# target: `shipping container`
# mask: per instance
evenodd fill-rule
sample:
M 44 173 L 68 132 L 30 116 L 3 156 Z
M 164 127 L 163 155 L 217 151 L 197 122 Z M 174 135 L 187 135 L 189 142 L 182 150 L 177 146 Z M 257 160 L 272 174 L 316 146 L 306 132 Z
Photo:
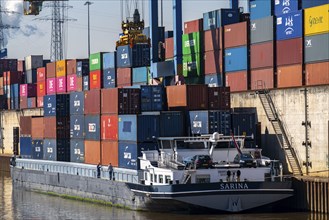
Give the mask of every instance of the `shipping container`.
M 222 74 L 207 74 L 209 75 L 205 75 L 205 84 L 209 86 L 210 87 L 219 87 L 223 86 L 223 83 L 222 78 L 223 78 Z
M 115 88 L 116 86 L 116 69 L 114 68 L 110 68 L 108 69 L 104 69 L 103 72 L 103 88 Z
M 275 41 L 270 41 L 268 42 L 256 44 L 252 44 L 250 47 L 250 65 L 251 69 L 263 68 L 268 67 L 272 67 L 274 66 L 275 46 Z
M 199 53 L 195 54 L 183 55 L 183 76 L 186 77 L 194 77 L 198 76 L 203 75 L 203 59 L 201 59 L 201 57 Z
M 59 94 L 55 95 L 50 95 L 44 96 L 44 116 L 68 116 L 69 114 L 69 110 L 70 104 L 69 95 L 67 94 Z
M 5 95 L 1 95 L 0 98 L 0 109 L 3 110 L 7 110 L 8 108 L 8 104 L 7 99 Z
M 97 52 L 99 53 L 90 54 L 89 61 L 89 63 L 90 71 L 99 70 L 101 70 L 103 66 L 103 54 L 107 52 Z
M 202 32 L 203 30 L 203 19 L 201 18 L 202 19 L 198 19 L 190 21 L 184 22 L 184 34 L 187 34 L 195 32 Z
M 119 123 L 118 130 L 119 128 L 119 141 L 123 141 L 144 142 L 155 142 L 157 137 L 159 137 L 160 131 L 159 126 L 160 120 L 159 113 L 155 113 L 146 115 L 120 115 L 118 119 Z
M 160 114 L 160 137 L 181 137 L 186 135 L 185 119 L 184 112 L 180 111 L 162 111 Z
M 270 0 L 265 0 L 267 1 L 261 0 L 252 0 L 254 1 L 250 1 L 250 18 L 251 20 L 260 19 L 265 17 L 272 16 L 274 12 L 274 1 Z
M 10 87 L 10 97 L 13 98 L 18 98 L 20 93 L 20 89 L 19 84 L 11 84 Z
M 222 27 L 214 29 L 204 31 L 203 33 L 204 37 L 204 51 L 212 51 L 221 50 L 223 45 L 222 44 Z
M 46 66 L 46 70 L 47 78 L 55 78 L 56 76 L 56 62 L 50 62 L 52 63 L 47 63 Z
M 21 109 L 27 109 L 28 107 L 28 98 L 26 97 L 20 97 L 19 100 L 20 100 L 19 107 Z
M 17 63 L 17 71 L 25 72 L 26 68 L 25 70 L 25 60 L 18 60 Z
M 251 70 L 251 77 L 250 75 L 251 80 L 250 85 L 252 90 L 256 90 L 263 89 L 265 88 L 270 89 L 274 88 L 274 69 L 272 68 L 265 68 L 263 69 Z
M 277 88 L 283 88 L 298 87 L 303 85 L 303 68 L 302 64 L 298 64 L 296 65 L 278 66 L 277 69 Z
M 248 71 L 240 71 L 236 72 L 231 72 L 226 74 L 225 76 L 226 80 L 225 85 L 228 87 L 230 87 L 230 91 L 232 92 L 236 92 L 247 91 L 248 89 Z
M 37 84 L 33 84 L 35 85 L 35 89 L 31 88 L 30 93 L 31 94 L 30 97 L 36 96 L 40 97 L 44 97 L 42 96 L 46 95 L 46 86 L 45 84 L 47 83 L 43 82 L 38 82 Z M 37 91 L 36 92 L 35 94 L 33 90 Z M 26 84 L 28 85 L 33 85 L 31 84 Z M 32 87 L 34 86 L 30 86 Z
M 116 75 L 117 85 L 118 87 L 129 86 L 133 85 L 132 84 L 132 69 L 130 68 L 117 68 L 117 77 Z
M 305 36 L 308 36 L 318 34 L 328 33 L 329 31 L 329 15 L 328 10 L 329 12 L 329 5 L 327 0 L 327 4 L 315 7 L 305 9 L 304 12 L 304 30 Z
M 205 75 L 218 73 L 222 73 L 223 71 L 223 55 L 221 50 L 218 50 L 214 51 L 206 51 L 204 54 L 204 71 Z
M 203 42 L 203 37 L 202 32 L 193 32 L 195 33 L 185 34 L 182 35 L 183 55 L 187 55 L 196 53 L 200 53 L 204 51 L 203 50 L 201 42 Z
M 77 77 L 76 86 L 76 91 L 79 92 L 83 91 L 83 78 L 81 77 Z
M 43 150 L 43 158 L 44 160 L 57 161 L 57 146 L 56 139 L 44 139 Z
M 132 68 L 132 83 L 139 83 L 146 82 L 148 81 L 149 67 L 139 67 L 137 68 Z
M 132 49 L 129 45 L 121 46 L 117 47 L 117 56 L 116 60 L 117 64 L 117 67 L 122 68 L 133 67 L 150 66 L 150 46 L 147 44 L 135 44 Z
M 101 89 L 102 83 L 102 79 L 103 75 L 101 70 L 93 70 L 95 71 L 91 71 L 89 77 L 89 88 L 92 89 Z
M 249 62 L 248 50 L 247 46 L 241 46 L 243 47 L 227 48 L 225 50 L 225 72 L 232 72 L 244 70 L 247 70 L 249 66 Z
M 34 139 L 43 139 L 44 137 L 44 126 L 43 117 L 32 117 L 31 122 L 31 137 Z
M 24 76 L 23 78 L 23 74 L 22 72 L 14 71 L 6 71 L 4 72 L 3 73 L 3 81 L 4 85 L 20 84 L 21 83 L 25 80 L 23 80 Z
M 85 119 L 84 115 L 71 115 L 70 118 L 70 138 L 75 139 L 84 139 L 85 125 L 84 120 L 85 122 L 84 117 Z
M 285 65 L 299 64 L 303 63 L 303 39 L 301 38 L 294 38 L 296 39 L 291 39 L 287 40 L 279 41 L 276 42 L 276 61 L 278 66 Z
M 329 52 L 328 47 L 329 49 L 329 32 L 325 34 L 316 35 L 310 36 L 306 36 L 304 40 L 304 54 L 305 52 L 304 61 L 305 63 L 318 62 L 326 61 L 329 60 Z
M 68 116 L 64 117 L 54 116 L 50 116 L 48 117 L 44 117 L 44 121 L 43 119 L 44 125 L 44 137 L 49 139 L 55 139 L 57 138 L 66 139 L 70 138 L 70 119 Z
M 91 141 L 85 140 L 84 144 L 85 154 L 85 163 L 88 164 L 92 164 L 96 165 L 101 162 L 101 152 L 100 141 Z M 96 167 L 95 168 L 96 170 Z
M 89 89 L 89 75 L 87 76 L 83 76 L 83 91 L 88 91 Z
M 47 78 L 47 80 L 46 87 L 47 85 L 46 93 L 47 95 L 51 95 L 56 94 L 57 85 L 56 78 Z
M 230 97 L 230 88 L 228 87 L 209 87 L 208 90 L 208 96 L 209 102 L 208 107 L 209 105 L 209 110 L 228 110 L 231 108 Z
M 161 85 L 144 85 L 140 87 L 141 95 L 141 110 L 142 112 L 147 111 L 161 111 L 166 110 L 167 106 L 166 96 L 164 87 Z
M 320 85 L 329 84 L 329 62 L 321 62 L 319 63 L 310 63 L 305 65 L 306 79 L 306 83 L 304 83 L 308 86 L 315 85 Z
M 158 36 L 158 40 L 162 42 L 164 42 L 165 36 L 165 27 L 158 27 L 156 32 Z M 143 34 L 147 36 L 149 38 L 151 38 L 150 27 L 145 27 L 143 31 Z
M 32 131 L 32 116 L 20 116 L 19 124 L 20 128 L 20 136 L 25 136 L 23 137 L 27 136 L 31 137 Z
M 257 131 L 257 121 L 258 123 L 257 117 L 257 113 L 251 112 L 233 112 L 231 113 L 232 121 L 232 131 L 235 136 L 243 135 L 248 136 L 252 136 L 256 137 Z
M 83 60 L 81 60 L 77 61 L 77 76 L 79 77 L 88 76 L 89 74 L 89 60 L 87 59 Z
M 275 0 L 274 3 L 275 4 L 274 9 L 274 13 L 276 16 L 284 14 L 286 14 L 297 11 L 299 8 L 299 0 L 288 0 L 290 1 L 282 0 Z
M 227 25 L 239 22 L 239 10 L 233 9 L 217 9 L 219 10 L 212 11 L 205 13 L 203 13 L 203 30 L 207 30 L 214 29 Z
M 79 114 L 83 115 L 84 113 L 84 92 L 73 92 L 71 93 L 70 94 L 70 113 L 71 115 L 75 114 Z
M 122 168 L 137 170 L 140 169 L 140 164 L 138 158 L 138 157 L 142 156 L 142 151 L 152 150 L 156 150 L 159 148 L 158 147 L 157 143 L 146 143 L 126 142 L 119 142 L 119 146 L 118 157 L 119 167 Z
M 175 86 L 167 86 L 166 88 L 168 104 L 169 109 L 180 108 L 180 109 L 195 110 L 204 110 L 208 108 L 208 86 L 206 85 L 179 85 Z
M 44 97 L 43 96 L 41 97 L 37 97 L 37 107 L 39 108 L 43 108 L 44 104 L 43 100 L 44 102 Z
M 250 25 L 250 40 L 251 44 L 259 43 L 263 42 L 272 41 L 274 40 L 275 33 L 274 30 L 274 23 L 275 21 L 274 16 L 269 16 L 271 17 L 267 17 L 255 20 L 251 20 Z
M 70 160 L 71 162 L 80 163 L 84 163 L 85 161 L 85 151 L 84 142 L 86 142 L 82 139 L 71 139 L 70 142 Z
M 37 107 L 36 102 L 37 104 L 37 100 L 36 97 L 30 97 L 32 98 L 28 98 L 28 108 L 32 109 L 30 108 L 36 108 Z
M 87 114 L 100 114 L 101 100 L 101 91 L 97 89 L 93 89 L 95 90 L 85 91 L 84 94 L 84 113 Z
M 30 70 L 40 68 L 38 67 L 43 67 L 43 55 L 32 55 L 25 57 L 25 70 Z
M 2 73 L 2 72 L 7 71 L 17 71 L 17 61 L 18 63 L 17 59 L 0 59 L 0 77 Z
M 166 59 L 170 59 L 174 57 L 174 38 L 166 38 L 165 41 L 165 57 Z
M 56 76 L 57 78 L 62 77 L 66 77 L 67 65 L 67 60 L 58 60 L 60 61 L 56 61 Z
M 32 157 L 32 138 L 30 137 L 20 137 L 20 142 L 19 140 L 20 145 L 19 156 L 24 159 L 31 159 Z
M 67 83 L 66 87 L 68 92 L 72 92 L 77 91 L 77 78 L 76 74 L 72 74 L 74 75 L 67 75 L 67 79 L 66 81 Z
M 41 82 L 46 81 L 46 67 L 39 67 L 41 68 L 37 68 L 37 82 Z
M 69 162 L 70 160 L 70 139 L 45 139 L 44 142 L 43 150 L 44 152 L 44 158 L 45 160 L 64 161 Z
M 109 140 L 118 141 L 118 115 L 116 114 L 105 114 L 101 115 L 101 139 L 104 140 Z
M 102 141 L 101 144 L 101 164 L 105 166 L 108 166 L 110 162 L 113 167 L 118 167 L 119 163 L 118 165 L 118 142 L 116 141 Z
M 15 110 L 19 110 L 20 108 L 19 103 L 20 105 L 20 101 L 19 97 L 11 97 L 10 101 L 11 105 L 10 103 L 10 109 Z
M 323 5 L 328 3 L 328 0 L 301 0 L 302 8 L 304 9 L 318 6 Z
M 172 38 L 173 38 L 173 31 L 171 30 L 169 31 L 165 31 L 165 39 Z
M 85 122 L 84 126 L 85 140 L 95 140 L 99 141 L 100 139 L 100 115 L 85 115 L 85 119 L 84 122 Z
M 89 73 L 89 60 L 87 59 L 73 59 L 71 60 L 67 60 L 67 67 L 66 65 L 67 70 L 66 71 L 67 75 L 76 75 L 81 77 L 83 74 L 81 73 L 85 72 Z M 84 75 L 86 75 L 85 73 Z
M 43 158 L 43 139 L 32 139 L 32 159 L 38 159 L 42 160 Z
M 174 76 L 175 74 L 175 70 L 174 61 L 172 60 L 169 60 L 161 62 L 153 63 L 151 67 L 151 72 L 149 78 L 157 78 L 170 76 Z
M 224 26 L 224 48 L 238 47 L 247 45 L 249 41 L 249 22 L 245 21 L 246 22 L 242 22 L 234 24 Z
M 30 70 L 26 70 L 25 73 L 25 80 L 22 81 L 25 81 L 27 83 L 36 83 L 37 81 L 37 69 L 34 69 Z
M 66 76 L 62 76 L 60 77 L 56 77 L 56 93 L 58 94 L 62 94 L 67 92 L 66 85 Z
M 115 69 L 116 67 L 116 52 L 110 52 L 108 53 L 104 53 L 103 56 L 103 64 L 102 68 L 103 70 L 112 68 Z
M 282 15 L 276 18 L 276 39 L 279 40 L 284 40 L 296 38 L 301 38 L 303 35 L 303 13 L 300 9 L 300 11 L 298 11 Z

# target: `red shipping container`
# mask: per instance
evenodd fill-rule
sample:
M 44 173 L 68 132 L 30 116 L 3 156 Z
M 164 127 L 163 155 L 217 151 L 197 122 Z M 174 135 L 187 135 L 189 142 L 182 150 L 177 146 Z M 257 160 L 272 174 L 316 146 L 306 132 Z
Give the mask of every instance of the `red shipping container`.
M 230 110 L 231 106 L 230 95 L 230 88 L 228 87 L 208 87 L 208 92 L 209 106 L 209 110 Z
M 84 78 L 80 77 L 75 78 L 77 79 L 76 82 L 76 91 L 83 91 L 83 79 Z
M 222 48 L 222 39 L 221 34 L 222 36 L 222 29 L 220 28 L 216 28 L 218 29 L 213 29 L 205 31 L 204 32 L 204 51 L 208 51 L 221 50 Z
M 56 76 L 56 62 L 51 62 L 53 63 L 47 63 L 46 66 L 46 70 L 47 78 L 55 78 Z
M 87 114 L 100 114 L 101 98 L 101 94 L 99 89 L 93 89 L 95 90 L 85 91 L 84 104 L 84 113 Z
M 329 62 L 321 62 L 319 63 L 313 63 L 307 64 L 305 65 L 306 77 L 306 85 L 310 86 L 311 85 L 320 85 L 329 84 Z
M 263 69 L 251 70 L 251 89 L 254 90 L 264 89 L 265 88 L 270 89 L 274 88 L 274 69 L 272 68 L 267 68 Z
M 44 137 L 44 121 L 43 123 L 44 117 L 33 117 L 31 121 L 31 133 L 32 139 L 43 139 Z
M 90 89 L 101 89 L 102 83 L 102 74 L 101 70 L 94 70 L 96 71 L 91 71 L 89 77 L 89 83 L 90 83 L 89 85 Z
M 132 84 L 132 69 L 130 68 L 117 68 L 117 87 L 131 86 Z
M 256 44 L 252 44 L 250 47 L 250 61 L 251 69 L 263 68 L 268 67 L 273 67 L 274 65 L 274 41 L 268 41 L 270 42 Z
M 7 72 L 3 72 L 4 85 L 20 84 L 22 82 L 23 74 L 22 72 L 16 71 L 5 71 Z
M 102 141 L 101 144 L 101 164 L 105 166 L 108 166 L 110 162 L 113 165 L 111 166 L 117 167 L 118 165 L 118 157 L 119 159 L 118 150 L 118 142 L 116 141 Z
M 101 150 L 100 141 L 86 141 L 88 140 L 84 141 L 85 147 L 85 163 L 88 164 L 92 164 L 96 165 L 101 162 Z
M 37 106 L 37 98 L 35 97 L 31 97 L 29 98 L 28 99 L 28 104 L 31 103 L 31 106 L 28 107 L 32 108 L 36 108 Z
M 277 61 L 277 65 L 280 66 L 284 65 L 301 64 L 303 61 L 303 42 L 302 38 L 296 38 L 294 39 L 284 40 L 276 42 L 277 53 L 276 57 Z
M 199 32 L 203 31 L 203 18 L 199 19 L 191 21 L 184 22 L 184 34 L 187 34 L 195 32 Z
M 67 70 L 67 75 L 76 75 L 77 60 L 75 59 L 71 60 L 67 60 L 67 68 L 66 72 Z
M 31 137 L 32 131 L 32 116 L 20 116 L 20 122 L 19 120 L 20 127 L 19 125 L 20 129 L 20 136 L 24 136 Z
M 39 97 L 38 95 L 37 100 L 37 106 L 38 108 L 42 108 L 44 103 L 43 101 L 43 97 Z
M 224 48 L 228 48 L 235 47 L 243 46 L 248 44 L 248 32 L 249 28 L 248 26 L 248 22 L 242 22 L 234 24 L 224 26 Z
M 101 118 L 101 139 L 104 140 L 110 140 L 117 141 L 118 139 L 118 115 L 116 114 L 113 114 L 109 115 L 102 115 Z
M 248 89 L 248 75 L 247 71 L 237 71 L 239 72 L 234 72 L 226 73 L 226 86 L 230 87 L 230 91 L 233 92 L 247 91 Z
M 66 93 L 66 76 L 62 76 L 60 77 L 56 77 L 56 92 L 57 94 L 61 94 Z
M 174 38 L 166 38 L 165 41 L 165 57 L 166 59 L 170 59 L 174 57 Z
M 65 117 L 60 117 L 52 116 L 50 117 L 44 117 L 44 138 L 54 139 L 58 138 L 62 139 L 69 138 L 70 122 L 69 116 Z
M 47 81 L 47 87 L 46 91 L 47 95 L 57 94 L 56 93 L 56 78 L 48 78 Z
M 46 95 L 46 83 L 44 82 L 38 82 L 37 85 L 37 95 L 38 97 L 42 97 Z
M 20 97 L 20 109 L 27 109 L 28 107 L 28 98 L 26 97 Z
M 45 81 L 46 79 L 46 68 L 44 67 L 39 67 L 41 68 L 37 68 L 37 82 Z
M 211 74 L 222 73 L 222 67 L 223 59 L 222 52 L 221 50 L 218 50 L 214 51 L 209 51 L 205 52 L 204 57 L 204 73 L 207 74 Z
M 17 63 L 17 71 L 25 72 L 25 61 L 23 60 L 18 60 Z
M 77 91 L 77 78 L 76 74 L 71 74 L 73 75 L 67 75 L 67 91 L 69 92 L 73 91 Z
M 303 82 L 303 69 L 302 64 L 298 64 L 296 65 L 282 66 L 278 66 L 277 69 L 277 88 L 282 88 L 297 87 L 302 86 Z

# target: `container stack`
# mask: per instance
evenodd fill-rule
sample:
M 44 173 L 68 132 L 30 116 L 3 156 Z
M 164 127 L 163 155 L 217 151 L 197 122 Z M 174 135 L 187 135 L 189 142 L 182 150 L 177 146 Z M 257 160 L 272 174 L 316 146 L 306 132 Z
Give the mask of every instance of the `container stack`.
M 116 75 L 116 52 L 110 52 L 108 53 L 104 53 L 103 56 L 103 67 L 102 65 L 103 73 L 103 88 L 114 88 L 117 86 L 116 82 L 117 78 Z
M 42 67 L 43 67 L 43 55 L 33 55 L 25 57 L 25 67 L 26 83 L 30 84 L 38 82 L 37 81 L 37 68 Z
M 31 125 L 31 145 L 27 143 L 26 148 L 26 153 L 30 151 L 29 150 L 30 146 L 31 146 L 31 157 L 33 159 L 38 159 L 42 160 L 44 155 L 43 156 L 44 150 L 43 146 L 44 140 L 44 118 L 42 117 L 29 117 L 31 118 L 26 120 L 31 120 L 31 122 L 23 125 L 24 126 L 28 126 L 27 131 L 29 131 Z M 25 144 L 24 146 L 22 142 L 21 144 L 22 147 L 25 148 Z M 25 139 L 26 142 L 30 139 Z M 25 156 L 28 157 L 28 155 Z M 22 148 L 21 151 L 22 153 Z
M 277 16 L 276 29 L 276 44 L 277 80 L 277 88 L 293 87 L 302 86 L 303 82 L 303 15 L 303 11 L 298 9 L 298 0 L 290 1 L 290 5 L 288 6 L 282 1 L 278 1 L 275 5 L 275 15 Z
M 67 60 L 67 64 L 66 79 L 66 88 L 67 92 L 71 92 L 82 91 L 82 77 L 78 77 L 77 72 L 78 67 L 77 63 L 81 61 L 82 63 L 82 60 L 78 60 L 74 59 L 72 60 Z
M 52 63 L 47 63 L 46 68 L 46 94 L 48 95 L 52 95 L 56 94 L 57 87 L 56 72 L 56 62 L 50 62 Z M 39 96 L 38 98 L 38 107 L 42 107 L 40 106 L 39 105 Z M 43 107 L 43 102 L 42 105 Z
M 41 67 L 37 69 L 37 88 L 36 105 L 38 107 L 43 107 L 43 98 L 47 93 L 47 80 L 46 82 L 47 74 L 47 68 L 43 67 Z
M 304 41 L 304 50 L 305 54 L 304 59 L 305 64 L 306 76 L 305 85 L 315 85 L 328 84 L 329 82 L 329 22 L 329 16 L 328 12 L 329 8 L 329 3 L 324 5 L 305 9 L 304 12 L 304 32 L 305 36 Z
M 3 72 L 3 81 L 6 97 L 7 95 L 7 103 L 8 109 L 17 110 L 19 110 L 20 98 L 20 85 L 23 81 L 24 83 L 24 76 L 22 72 L 16 71 L 5 71 L 7 72 Z
M 35 108 L 36 106 L 37 87 L 37 84 L 20 84 L 20 109 L 24 109 Z
M 250 1 L 250 16 L 251 20 L 250 25 L 250 39 L 251 43 L 250 48 L 250 54 L 251 80 L 250 82 L 252 90 L 266 88 L 271 89 L 275 87 L 274 75 L 275 67 L 275 30 L 274 26 L 275 18 L 273 15 L 274 9 L 274 1 L 253 0 L 255 1 Z
M 103 58 L 104 52 L 100 52 L 98 53 L 92 54 L 90 55 L 89 64 L 90 69 L 89 78 L 89 88 L 90 90 L 95 89 L 101 89 L 103 86 Z

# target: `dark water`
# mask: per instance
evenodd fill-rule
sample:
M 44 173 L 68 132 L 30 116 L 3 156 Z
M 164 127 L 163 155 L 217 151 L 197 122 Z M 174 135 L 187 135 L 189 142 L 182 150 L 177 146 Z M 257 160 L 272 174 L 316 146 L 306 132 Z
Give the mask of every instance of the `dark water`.
M 255 214 L 248 214 L 212 215 L 193 215 L 179 214 L 161 213 L 141 212 L 131 211 L 78 201 L 70 200 L 52 196 L 26 191 L 19 189 L 13 189 L 10 177 L 8 173 L 0 173 L 0 219 L 4 219 L 9 220 L 14 219 L 31 219 L 35 220 L 60 219 L 113 219 L 136 220 L 146 220 L 150 219 L 161 220 L 220 220 L 224 219 L 233 220 L 279 220 L 283 219 L 292 220 L 327 220 L 329 219 L 328 215 L 318 215 L 307 213 L 277 213 Z

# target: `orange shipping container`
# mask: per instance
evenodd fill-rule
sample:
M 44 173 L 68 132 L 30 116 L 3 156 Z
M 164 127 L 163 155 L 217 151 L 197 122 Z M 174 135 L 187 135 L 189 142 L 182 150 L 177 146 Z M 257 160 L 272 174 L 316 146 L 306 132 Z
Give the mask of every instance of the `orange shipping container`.
M 168 38 L 166 39 L 165 40 L 165 57 L 166 59 L 170 59 L 174 57 L 174 38 Z
M 282 66 L 278 66 L 277 69 L 277 88 L 285 88 L 302 86 L 302 65 L 300 64 L 296 65 Z
M 254 44 L 253 43 L 250 47 L 250 63 L 251 69 L 262 68 L 266 68 L 273 67 L 274 63 L 274 41 L 269 41 L 269 42 Z
M 222 52 L 221 50 L 217 50 L 215 51 L 206 51 L 204 55 L 204 73 L 207 74 L 211 74 L 222 73 L 222 67 L 223 59 Z
M 61 77 L 66 76 L 66 72 L 67 60 L 58 60 L 60 61 L 56 61 L 56 77 Z
M 31 121 L 31 135 L 32 139 L 43 139 L 44 137 L 44 118 L 42 117 L 33 117 Z
M 96 165 L 101 162 L 101 150 L 100 141 L 87 141 L 87 140 L 84 142 L 85 146 L 85 163 L 88 164 L 92 164 Z M 96 170 L 96 167 L 95 168 Z
M 234 72 L 226 73 L 226 86 L 229 87 L 231 92 L 246 91 L 247 91 L 248 87 L 248 72 L 246 71 L 237 71 L 239 72 Z
M 216 28 L 218 29 L 213 29 L 205 31 L 204 32 L 204 51 L 222 50 L 222 29 L 220 28 Z
M 319 63 L 305 64 L 306 76 L 306 85 L 310 86 L 311 85 L 320 85 L 329 84 L 329 62 L 323 62 Z
M 91 70 L 89 79 L 90 83 L 90 89 L 101 89 L 102 82 L 101 77 L 102 77 L 101 74 L 101 70 L 95 70 L 93 71 L 92 72 Z
M 47 63 L 46 66 L 46 70 L 47 78 L 52 78 L 56 77 L 56 62 L 51 62 L 53 63 Z
M 226 48 L 237 47 L 247 45 L 248 41 L 248 32 L 249 28 L 248 26 L 248 22 L 242 22 L 234 24 L 224 26 L 224 47 Z
M 264 89 L 264 87 L 265 85 L 265 88 L 270 89 L 274 88 L 274 69 L 272 68 L 267 68 L 263 69 L 251 70 L 251 89 L 254 90 L 260 89 Z
M 39 67 L 41 68 L 37 68 L 37 82 L 41 82 L 46 80 L 46 68 L 44 67 Z
M 199 32 L 203 31 L 203 18 L 199 19 L 190 21 L 184 22 L 184 34 L 187 34 L 195 32 Z
M 116 141 L 102 141 L 101 144 L 101 164 L 105 166 L 108 166 L 110 162 L 112 165 L 113 166 L 117 167 L 118 165 L 118 142 Z
M 46 95 L 46 82 L 44 81 L 39 81 L 41 82 L 37 82 L 37 95 L 38 97 L 42 97 Z

